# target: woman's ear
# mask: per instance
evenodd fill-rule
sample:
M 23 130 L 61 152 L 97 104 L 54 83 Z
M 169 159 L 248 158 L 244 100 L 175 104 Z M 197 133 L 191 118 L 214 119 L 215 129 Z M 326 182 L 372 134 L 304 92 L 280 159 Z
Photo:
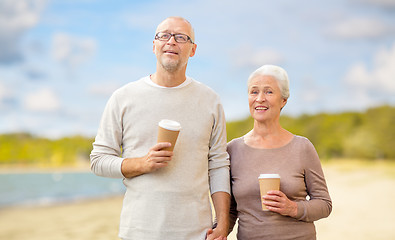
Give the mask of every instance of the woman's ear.
M 285 105 L 286 105 L 287 101 L 288 100 L 283 98 L 282 100 L 282 104 L 281 109 L 282 110 Z

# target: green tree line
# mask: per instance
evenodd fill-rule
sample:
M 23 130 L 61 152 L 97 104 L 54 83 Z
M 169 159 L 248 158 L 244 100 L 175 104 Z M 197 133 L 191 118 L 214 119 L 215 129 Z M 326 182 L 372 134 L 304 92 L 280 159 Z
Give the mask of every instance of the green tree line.
M 280 116 L 280 122 L 283 127 L 293 133 L 299 135 L 309 138 L 316 148 L 321 158 L 347 158 L 370 159 L 395 159 L 395 107 L 389 106 L 382 106 L 369 109 L 364 112 L 348 112 L 333 114 L 324 113 L 312 115 L 302 115 L 297 117 L 293 117 L 284 115 Z M 81 161 L 88 162 L 94 139 L 80 136 L 67 137 L 54 140 L 35 136 L 27 133 L 0 134 L 0 165 L 10 165 L 17 164 L 21 165 L 70 166 L 74 165 Z M 228 140 L 242 136 L 253 128 L 253 119 L 248 116 L 245 120 L 227 122 L 227 134 Z
M 395 107 L 389 106 L 382 106 L 369 109 L 364 112 L 347 112 L 335 114 L 330 114 L 324 113 L 312 115 L 302 115 L 298 117 L 293 117 L 284 115 L 280 117 L 280 124 L 286 129 L 295 134 L 307 137 L 314 145 L 321 158 L 348 158 L 371 159 L 395 159 Z M 249 117 L 243 120 L 231 122 L 227 123 L 228 140 L 242 136 L 253 128 L 253 119 Z
M 54 166 L 54 167 L 61 166 L 71 166 L 75 165 L 81 161 L 88 161 L 90 152 L 92 148 L 93 139 L 87 138 L 81 136 L 65 137 L 60 139 L 52 140 L 46 138 L 38 137 L 25 133 L 15 133 L 9 134 L 0 135 L 0 164 L 7 165 L 19 164 L 20 165 L 31 165 Z

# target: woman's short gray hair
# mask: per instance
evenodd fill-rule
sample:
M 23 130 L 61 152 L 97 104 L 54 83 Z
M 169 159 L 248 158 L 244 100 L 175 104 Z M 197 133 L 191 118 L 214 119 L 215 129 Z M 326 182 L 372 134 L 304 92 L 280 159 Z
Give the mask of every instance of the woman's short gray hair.
M 287 73 L 284 69 L 278 66 L 272 65 L 263 65 L 252 73 L 249 77 L 248 79 L 247 86 L 249 86 L 252 79 L 258 76 L 272 76 L 278 82 L 280 90 L 281 90 L 281 94 L 284 99 L 288 99 L 290 95 L 289 90 L 289 81 Z

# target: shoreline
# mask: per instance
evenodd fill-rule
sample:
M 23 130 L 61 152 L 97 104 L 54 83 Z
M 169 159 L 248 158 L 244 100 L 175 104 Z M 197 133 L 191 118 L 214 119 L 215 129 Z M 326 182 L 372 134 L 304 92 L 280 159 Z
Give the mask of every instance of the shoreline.
M 11 173 L 15 174 L 32 173 L 44 173 L 73 172 L 91 172 L 90 165 L 91 164 L 77 164 L 79 165 L 66 166 L 56 167 L 52 166 L 32 165 L 0 165 L 0 174 L 4 174 Z
M 83 200 L 91 200 L 120 195 L 124 195 L 124 186 L 121 179 L 106 178 L 100 177 L 85 169 L 77 168 L 59 168 L 55 170 L 51 169 L 30 169 L 23 171 L 14 168 L 13 170 L 7 169 L 0 173 L 0 180 L 2 184 L 0 187 L 0 195 L 4 195 L 0 200 L 0 209 L 12 207 L 36 207 L 58 205 L 70 203 Z
M 67 199 L 55 199 L 40 201 L 41 200 L 36 201 L 26 202 L 13 204 L 11 205 L 5 204 L 7 205 L 0 205 L 0 213 L 4 210 L 11 210 L 24 209 L 28 210 L 31 209 L 42 208 L 44 209 L 50 207 L 61 207 L 67 205 L 82 204 L 86 202 L 99 201 L 105 201 L 109 199 L 116 198 L 123 198 L 124 194 L 120 194 L 110 194 L 99 196 L 80 196 Z
M 393 232 L 395 207 L 392 202 L 395 197 L 395 164 L 390 162 L 385 163 L 379 162 L 365 165 L 362 160 L 358 163 L 354 161 L 332 162 L 322 163 L 324 172 L 333 204 L 333 211 L 329 217 L 315 222 L 317 233 L 317 239 L 323 240 L 342 239 L 357 239 L 361 240 L 380 239 L 395 239 L 395 232 Z M 22 207 L 16 206 L 5 208 L 0 208 L 0 239 L 14 240 L 25 239 L 37 240 L 48 239 L 66 240 L 70 239 L 77 240 L 95 239 L 102 240 L 119 240 L 118 235 L 119 221 L 123 198 L 123 196 L 116 196 L 86 199 L 47 206 L 32 206 Z M 235 240 L 235 230 L 228 238 L 228 240 Z M 367 206 L 374 207 L 374 211 L 366 211 Z M 378 202 L 376 193 L 380 193 L 380 198 Z M 364 216 L 360 217 L 363 212 Z

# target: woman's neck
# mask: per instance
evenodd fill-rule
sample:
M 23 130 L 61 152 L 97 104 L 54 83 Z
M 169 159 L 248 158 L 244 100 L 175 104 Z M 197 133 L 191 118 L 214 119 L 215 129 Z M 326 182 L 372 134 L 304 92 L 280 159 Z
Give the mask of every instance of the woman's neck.
M 244 137 L 246 144 L 252 147 L 257 148 L 276 148 L 281 147 L 285 145 L 291 141 L 294 135 L 280 126 L 279 121 L 270 123 L 271 122 L 259 122 L 255 121 L 253 129 L 248 133 Z

